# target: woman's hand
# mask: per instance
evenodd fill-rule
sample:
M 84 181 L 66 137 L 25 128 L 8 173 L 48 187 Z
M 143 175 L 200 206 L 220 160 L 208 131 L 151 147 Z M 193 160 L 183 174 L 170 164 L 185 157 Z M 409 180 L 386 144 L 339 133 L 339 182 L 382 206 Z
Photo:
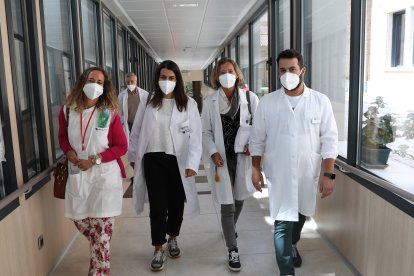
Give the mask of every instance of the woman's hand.
M 188 178 L 186 177 L 191 177 L 197 174 L 196 173 L 194 170 L 190 169 L 185 169 L 185 177 Z
M 77 155 L 75 151 L 73 150 L 71 150 L 67 152 L 66 156 L 68 160 L 72 163 L 76 165 L 80 160 L 79 160 Z
M 78 166 L 80 170 L 85 171 L 92 167 L 94 164 L 92 163 L 92 159 L 91 157 L 86 160 L 79 160 L 79 161 L 76 165 Z
M 215 153 L 211 156 L 212 160 L 215 165 L 215 166 L 219 167 L 223 167 L 224 166 L 224 162 L 221 156 L 217 151 L 216 153 Z

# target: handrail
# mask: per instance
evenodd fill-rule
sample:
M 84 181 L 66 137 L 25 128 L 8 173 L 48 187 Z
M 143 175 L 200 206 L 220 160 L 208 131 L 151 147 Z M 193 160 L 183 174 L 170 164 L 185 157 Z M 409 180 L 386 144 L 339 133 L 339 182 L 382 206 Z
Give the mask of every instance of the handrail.
M 49 175 L 53 170 L 58 162 L 58 161 L 51 166 L 50 166 L 45 170 L 31 179 L 25 184 L 20 187 L 2 199 L 0 199 L 0 210 L 1 210 L 16 199 L 20 197 L 22 194 L 26 194 L 30 192 L 31 191 L 33 186 L 37 184 L 43 179 Z
M 340 171 L 346 174 L 351 173 L 362 178 L 367 180 L 385 189 L 390 191 L 396 195 L 398 196 L 414 203 L 414 194 L 413 194 L 394 185 L 390 182 L 380 178 L 372 174 L 363 171 L 350 165 L 339 159 L 336 159 L 335 163 L 338 165 Z

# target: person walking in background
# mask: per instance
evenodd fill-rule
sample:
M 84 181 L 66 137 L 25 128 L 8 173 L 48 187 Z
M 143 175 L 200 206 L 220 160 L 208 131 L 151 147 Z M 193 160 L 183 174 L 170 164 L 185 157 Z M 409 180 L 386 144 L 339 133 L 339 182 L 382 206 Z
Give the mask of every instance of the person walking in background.
M 118 96 L 118 99 L 120 107 L 120 111 L 119 113 L 124 131 L 127 138 L 129 144 L 129 136 L 137 111 L 141 105 L 141 109 L 145 109 L 146 102 L 141 99 L 145 98 L 145 100 L 148 96 L 148 92 L 144 90 L 137 86 L 137 77 L 135 73 L 128 73 L 125 78 L 125 81 L 127 88 L 122 91 Z M 131 185 L 133 182 L 133 177 L 131 177 Z
M 221 217 L 222 227 L 228 251 L 228 265 L 230 270 L 235 271 L 242 270 L 238 251 L 237 241 L 236 224 L 243 206 L 244 200 L 253 194 L 255 190 L 251 180 L 251 158 L 249 153 L 248 138 L 250 131 L 252 118 L 258 104 L 258 98 L 253 92 L 242 90 L 244 82 L 242 73 L 237 65 L 231 58 L 221 58 L 212 73 L 211 85 L 217 91 L 204 100 L 202 113 L 203 135 L 203 162 L 210 167 L 207 172 L 208 181 L 211 185 L 213 197 L 217 203 L 221 204 Z
M 119 113 L 124 130 L 125 134 L 128 140 L 134 120 L 137 111 L 142 101 L 142 98 L 147 97 L 148 92 L 141 88 L 137 86 L 137 77 L 135 73 L 128 73 L 125 78 L 125 82 L 127 87 L 119 94 L 118 99 L 120 107 L 120 111 Z M 145 101 L 143 104 L 145 105 Z
M 109 275 L 110 265 L 110 254 L 109 250 L 115 216 L 121 215 L 123 190 L 122 179 L 125 175 L 124 167 L 120 157 L 127 152 L 127 141 L 123 131 L 120 119 L 117 113 L 118 103 L 115 91 L 105 71 L 97 67 L 93 67 L 84 71 L 77 81 L 60 112 L 59 117 L 59 141 L 61 149 L 69 160 L 68 165 L 69 173 L 65 196 L 65 216 L 73 220 L 76 227 L 88 240 L 90 244 L 90 260 L 89 275 Z M 70 112 L 66 123 L 66 112 Z
M 184 206 L 188 214 L 199 214 L 200 210 L 195 182 L 195 176 L 198 170 L 202 152 L 201 141 L 201 121 L 196 102 L 185 94 L 184 84 L 180 70 L 176 63 L 170 60 L 166 60 L 159 65 L 155 72 L 154 85 L 155 89 L 144 112 L 138 112 L 131 131 L 128 157 L 134 169 L 134 183 L 133 198 L 137 214 L 142 213 L 147 191 L 149 201 L 152 244 L 155 248 L 154 256 L 151 262 L 151 270 L 162 270 L 166 259 L 163 246 L 167 242 L 165 234 L 169 235 L 167 246 L 168 255 L 172 258 L 180 258 L 181 252 L 176 239 L 179 235 L 183 218 Z
M 314 214 L 320 173 L 322 164 L 323 177 L 320 179 L 319 190 L 322 198 L 330 195 L 333 191 L 335 175 L 334 170 L 334 163 L 338 153 L 338 131 L 330 101 L 326 95 L 308 88 L 303 82 L 303 77 L 306 71 L 303 62 L 303 57 L 299 52 L 289 49 L 280 53 L 277 58 L 280 80 L 282 88 L 263 97 L 260 102 L 253 121 L 253 127 L 250 142 L 250 152 L 252 156 L 252 181 L 257 190 L 261 191 L 264 183 L 261 171 L 262 165 L 269 191 L 269 201 L 271 217 L 275 220 L 274 225 L 274 241 L 277 261 L 281 275 L 295 275 L 294 266 L 300 266 L 301 260 L 296 244 L 300 237 L 300 233 L 307 217 Z

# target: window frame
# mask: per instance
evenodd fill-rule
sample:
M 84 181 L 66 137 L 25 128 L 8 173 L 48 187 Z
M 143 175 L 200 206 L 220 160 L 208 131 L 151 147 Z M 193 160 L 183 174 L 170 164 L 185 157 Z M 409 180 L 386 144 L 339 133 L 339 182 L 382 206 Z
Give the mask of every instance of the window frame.
M 40 141 L 47 141 L 45 121 L 44 107 L 43 89 L 41 79 L 41 65 L 39 45 L 38 40 L 37 19 L 35 12 L 35 2 L 19 0 L 21 4 L 21 8 L 24 38 L 19 35 L 24 45 L 25 63 L 25 70 L 27 77 L 27 81 L 32 85 L 26 84 L 30 94 L 33 98 L 29 99 L 30 109 L 34 112 L 36 123 L 36 132 L 33 132 L 33 135 L 37 135 L 37 145 L 34 145 L 38 152 L 37 158 L 39 163 L 39 169 L 34 175 L 29 176 L 27 172 L 27 166 L 25 162 L 25 145 L 23 140 L 25 136 L 23 131 L 22 114 L 19 97 L 17 90 L 17 81 L 15 76 L 18 76 L 16 65 L 13 61 L 17 60 L 14 46 L 9 48 L 11 62 L 11 68 L 13 79 L 13 90 L 16 113 L 16 122 L 19 142 L 21 165 L 21 172 L 24 184 L 35 178 L 37 182 L 33 187 L 30 192 L 26 193 L 26 199 L 32 195 L 51 179 L 49 174 L 42 174 L 49 169 L 48 144 Z M 13 24 L 11 0 L 6 0 L 6 18 L 8 26 L 8 37 L 9 45 L 15 45 L 16 35 L 14 31 Z M 39 179 L 35 177 L 44 176 Z M 36 95 L 35 91 L 39 91 Z

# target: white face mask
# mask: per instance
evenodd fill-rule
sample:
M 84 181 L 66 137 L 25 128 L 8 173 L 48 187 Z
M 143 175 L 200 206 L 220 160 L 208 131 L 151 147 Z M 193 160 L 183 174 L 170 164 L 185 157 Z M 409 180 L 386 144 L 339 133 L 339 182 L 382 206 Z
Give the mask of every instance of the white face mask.
M 166 93 L 166 95 L 172 92 L 173 92 L 174 89 L 176 85 L 176 82 L 171 81 L 167 80 L 160 80 L 159 83 L 160 88 L 165 95 Z
M 236 81 L 236 76 L 232 74 L 228 73 L 226 73 L 219 76 L 219 81 L 222 87 L 226 88 L 230 88 L 234 86 Z
M 131 92 L 135 90 L 136 89 L 136 85 L 134 84 L 130 84 L 132 85 L 127 85 L 127 87 Z
M 103 86 L 100 85 L 96 83 L 87 83 L 83 88 L 83 90 L 86 96 L 91 100 L 93 100 L 97 98 L 103 94 Z
M 292 90 L 298 87 L 300 83 L 300 79 L 299 75 L 293 73 L 287 72 L 281 76 L 280 79 L 281 83 L 284 88 L 288 90 Z

